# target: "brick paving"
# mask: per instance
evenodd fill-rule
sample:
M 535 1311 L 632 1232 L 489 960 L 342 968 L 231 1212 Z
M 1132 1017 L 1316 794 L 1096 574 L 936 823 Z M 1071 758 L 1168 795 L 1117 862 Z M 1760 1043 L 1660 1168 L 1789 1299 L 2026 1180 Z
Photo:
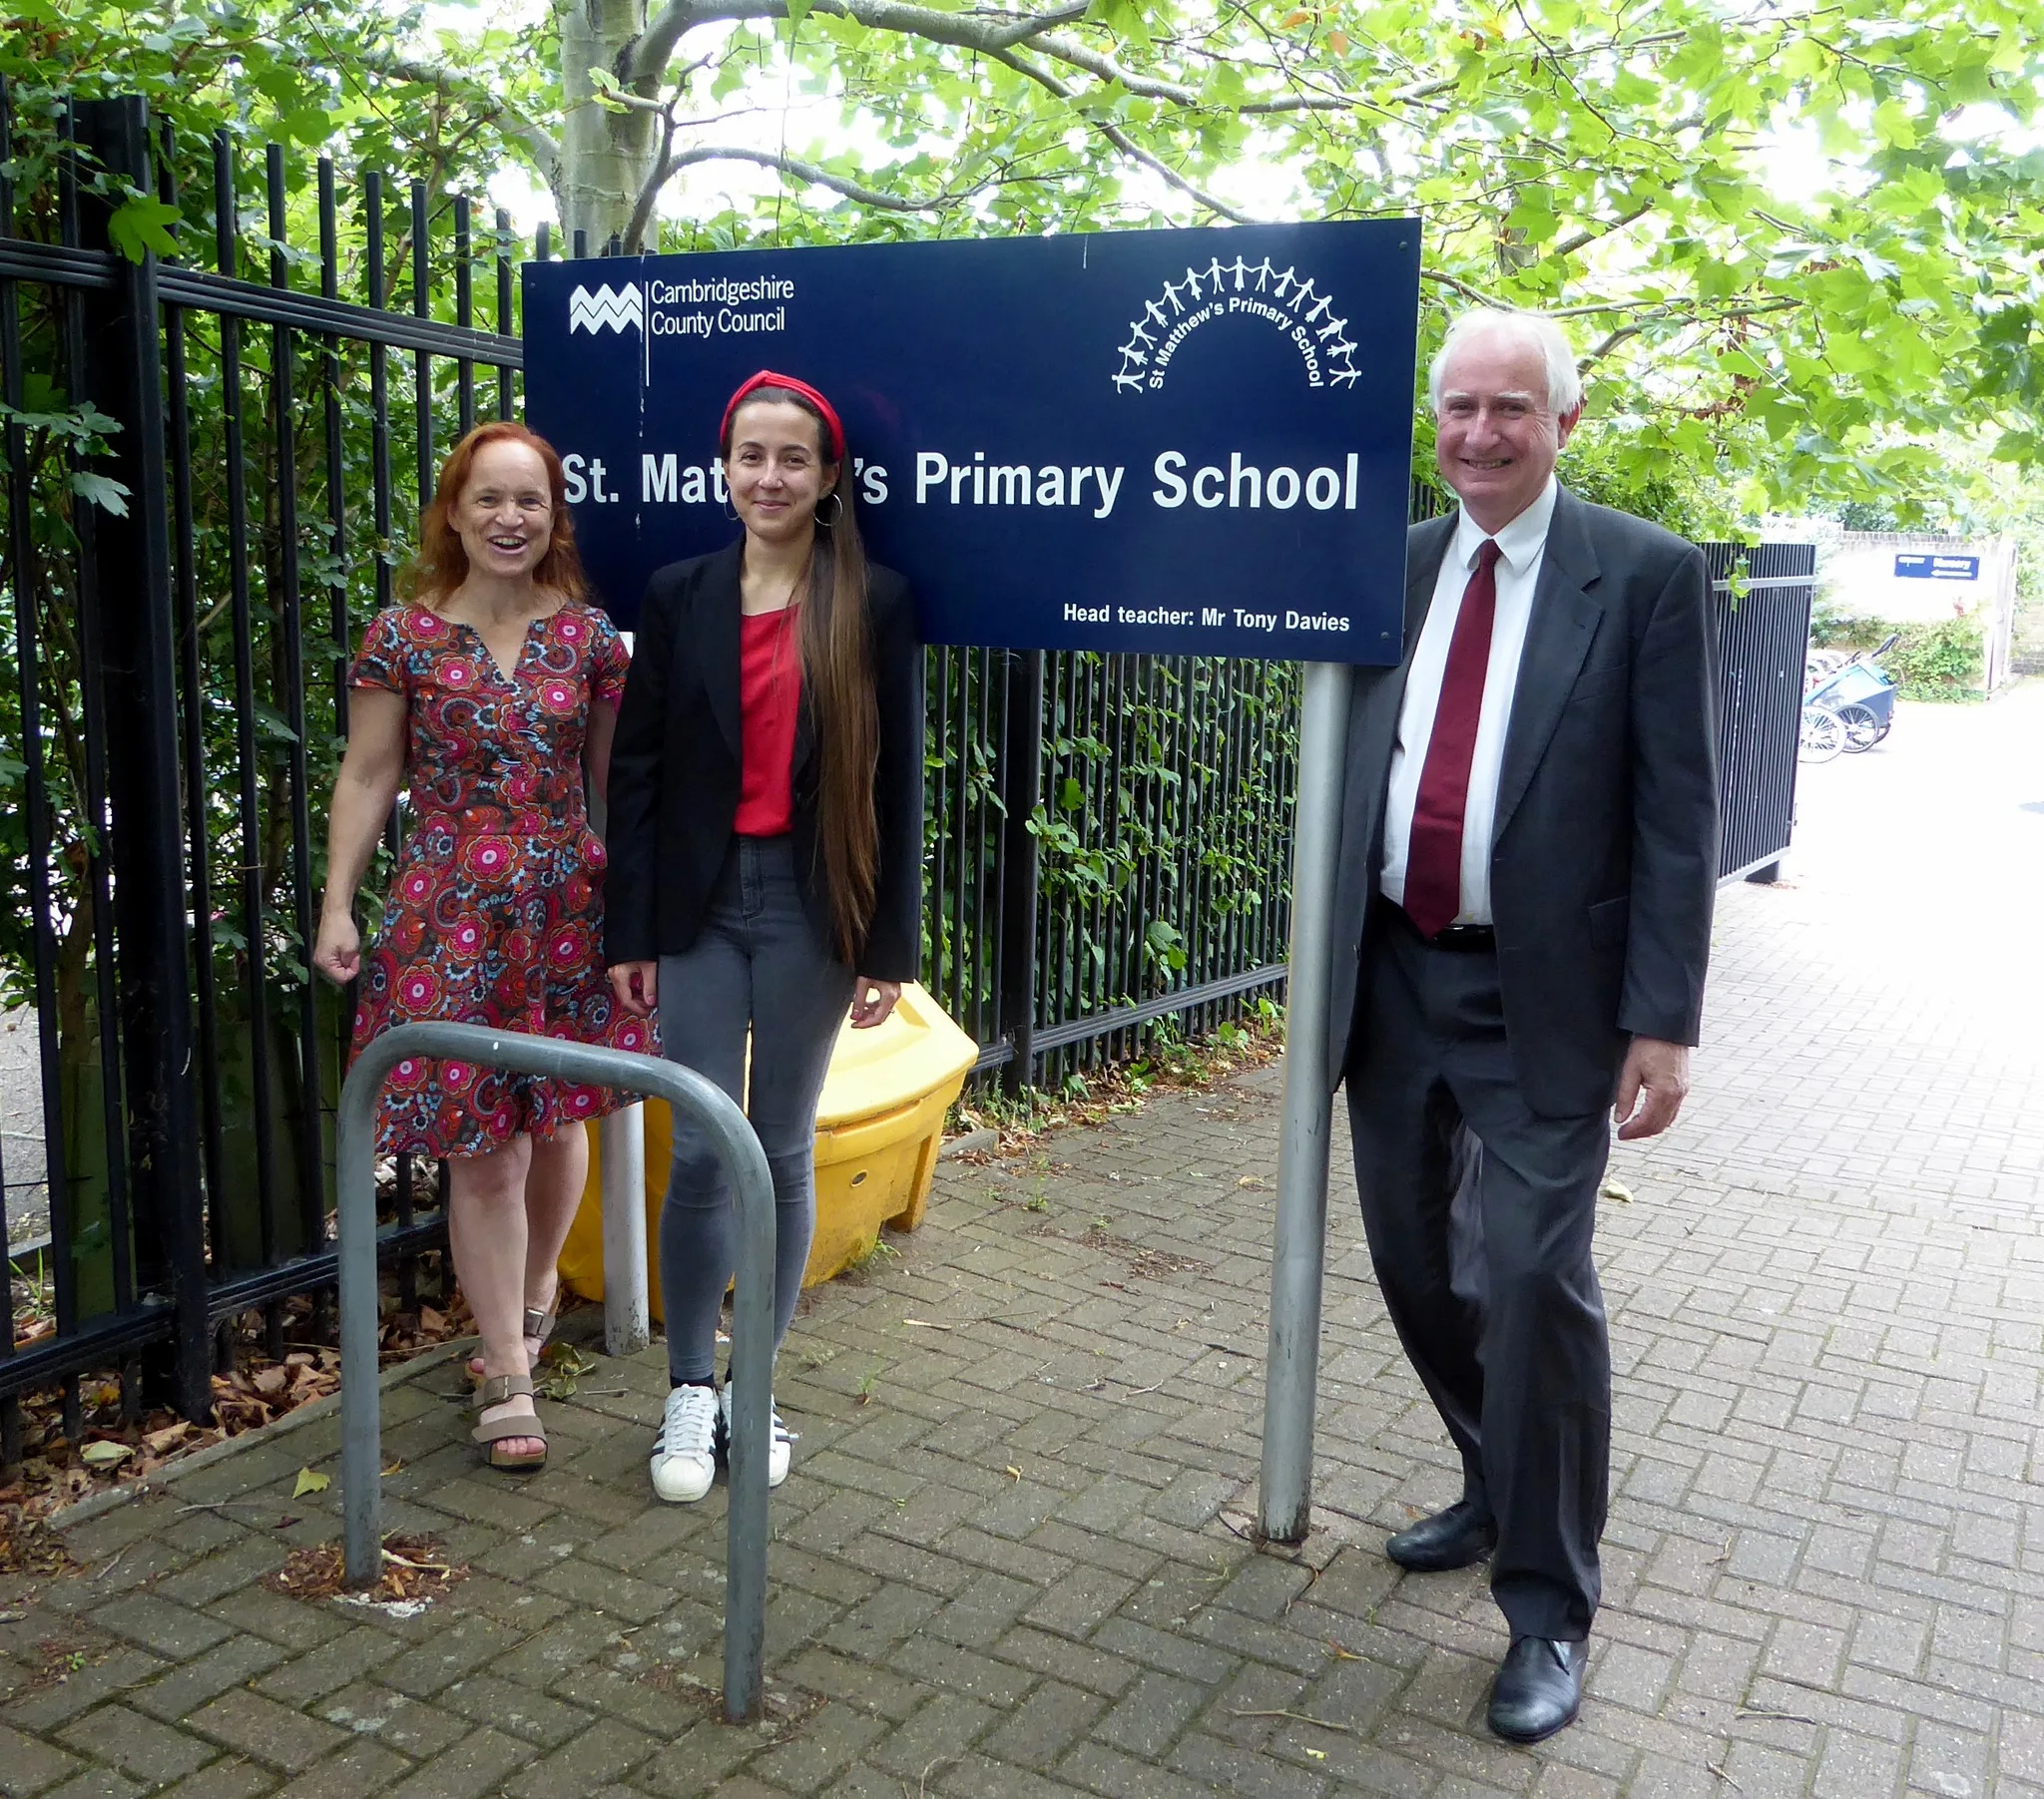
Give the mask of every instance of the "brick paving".
M 586 1375 L 575 1401 L 553 1404 L 554 1467 L 520 1486 L 476 1472 L 442 1361 L 386 1395 L 389 1527 L 432 1532 L 474 1572 L 419 1619 L 281 1598 L 259 1584 L 291 1546 L 334 1536 L 333 1494 L 289 1498 L 300 1465 L 332 1470 L 333 1423 L 308 1423 L 70 1529 L 81 1574 L 0 1590 L 0 1792 L 46 1799 L 126 1794 L 680 1799 L 692 1794 L 1167 1798 L 1182 1795 L 1756 1799 L 1913 1794 L 2044 1799 L 2044 1517 L 2031 1482 L 2044 1343 L 2044 1238 L 2033 1215 L 2044 1145 L 2036 896 L 2044 879 L 2044 685 L 1980 709 L 1905 710 L 1888 745 L 1809 772 L 1791 885 L 1727 893 L 1699 1091 L 1674 1137 L 1614 1163 L 1632 1198 L 1604 1208 L 1603 1255 L 1619 1375 L 1608 1593 L 1581 1722 L 1537 1750 L 1507 1748 L 1481 1726 L 1500 1630 L 1478 1574 L 1403 1577 L 1379 1557 L 1382 1533 L 1454 1494 L 1454 1463 L 1376 1303 L 1337 1144 L 1312 1538 L 1296 1553 L 1252 1544 L 1278 1075 L 1175 1098 L 988 1167 L 945 1163 L 925 1227 L 812 1299 L 782 1362 L 782 1406 L 802 1434 L 793 1478 L 773 1499 L 769 1723 L 737 1729 L 716 1721 L 724 1489 L 696 1509 L 652 1504 L 642 1465 L 663 1382 L 658 1351 Z

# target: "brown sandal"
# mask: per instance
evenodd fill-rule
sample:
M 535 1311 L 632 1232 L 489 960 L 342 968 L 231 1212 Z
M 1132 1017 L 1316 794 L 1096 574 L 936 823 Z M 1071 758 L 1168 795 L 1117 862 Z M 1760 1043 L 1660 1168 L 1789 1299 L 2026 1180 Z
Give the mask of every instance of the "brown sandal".
M 548 1455 L 544 1446 L 538 1455 L 513 1456 L 499 1452 L 495 1445 L 506 1440 L 535 1439 L 546 1445 L 546 1432 L 538 1414 L 509 1416 L 482 1422 L 480 1412 L 508 1402 L 512 1397 L 533 1395 L 534 1388 L 530 1375 L 501 1375 L 484 1379 L 477 1387 L 474 1405 L 479 1419 L 471 1433 L 471 1440 L 484 1447 L 486 1464 L 493 1469 L 510 1472 L 531 1472 L 544 1467 Z
M 537 1344 L 529 1356 L 535 1367 L 550 1340 L 557 1321 L 561 1287 L 557 1284 L 555 1301 L 543 1312 L 537 1308 L 525 1307 L 522 1319 L 522 1335 Z M 467 1363 L 467 1375 L 473 1385 L 484 1379 L 484 1360 L 479 1350 Z

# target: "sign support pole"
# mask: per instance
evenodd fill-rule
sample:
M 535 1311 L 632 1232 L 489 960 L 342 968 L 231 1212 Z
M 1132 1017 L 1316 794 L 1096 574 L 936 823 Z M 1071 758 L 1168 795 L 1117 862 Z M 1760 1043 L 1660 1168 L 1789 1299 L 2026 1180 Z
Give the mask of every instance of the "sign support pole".
M 1332 914 L 1341 817 L 1345 738 L 1352 671 L 1344 665 L 1312 664 L 1304 667 L 1291 896 L 1292 924 L 1287 990 L 1285 1066 L 1274 1251 L 1259 1525 L 1265 1539 L 1290 1543 L 1303 1541 L 1309 1528 L 1313 1430 L 1321 1308 L 1333 1072 L 1325 1068 L 1333 943 Z

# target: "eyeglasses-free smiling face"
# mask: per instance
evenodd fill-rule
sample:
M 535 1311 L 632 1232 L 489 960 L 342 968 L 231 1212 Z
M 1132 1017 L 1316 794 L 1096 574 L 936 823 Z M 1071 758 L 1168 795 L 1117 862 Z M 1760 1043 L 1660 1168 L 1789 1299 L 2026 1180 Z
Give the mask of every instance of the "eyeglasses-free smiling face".
M 765 396 L 745 402 L 734 416 L 726 477 L 735 509 L 751 534 L 767 543 L 792 541 L 811 529 L 822 496 L 834 487 L 839 465 L 824 459 L 820 448 L 821 428 L 816 418 L 801 406 Z
M 1548 401 L 1546 367 L 1537 347 L 1508 335 L 1488 331 L 1457 346 L 1443 370 L 1436 447 L 1437 462 L 1443 477 L 1461 499 L 1471 519 L 1488 534 L 1501 530 L 1539 497 L 1582 410 L 1557 415 Z
M 511 439 L 487 443 L 475 453 L 467 482 L 453 509 L 453 522 L 472 572 L 504 579 L 530 576 L 547 554 L 552 535 L 552 510 L 548 466 L 535 448 Z

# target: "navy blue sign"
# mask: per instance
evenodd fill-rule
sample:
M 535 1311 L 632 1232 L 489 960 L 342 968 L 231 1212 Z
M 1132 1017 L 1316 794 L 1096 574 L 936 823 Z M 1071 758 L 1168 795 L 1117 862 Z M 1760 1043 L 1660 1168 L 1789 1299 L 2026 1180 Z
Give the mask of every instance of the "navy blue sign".
M 606 607 L 628 628 L 653 570 L 734 539 L 715 442 L 724 404 L 738 383 L 762 366 L 798 376 L 828 393 L 847 426 L 861 526 L 873 557 L 910 578 L 929 642 L 1386 663 L 1399 656 L 1420 249 L 1417 223 L 1390 221 L 716 253 L 525 265 L 526 418 L 563 453 L 584 557 Z
M 1977 582 L 1980 574 L 1980 559 L 1976 556 L 1964 556 L 1909 553 L 1897 553 L 1894 559 L 1894 574 L 1896 578 Z

